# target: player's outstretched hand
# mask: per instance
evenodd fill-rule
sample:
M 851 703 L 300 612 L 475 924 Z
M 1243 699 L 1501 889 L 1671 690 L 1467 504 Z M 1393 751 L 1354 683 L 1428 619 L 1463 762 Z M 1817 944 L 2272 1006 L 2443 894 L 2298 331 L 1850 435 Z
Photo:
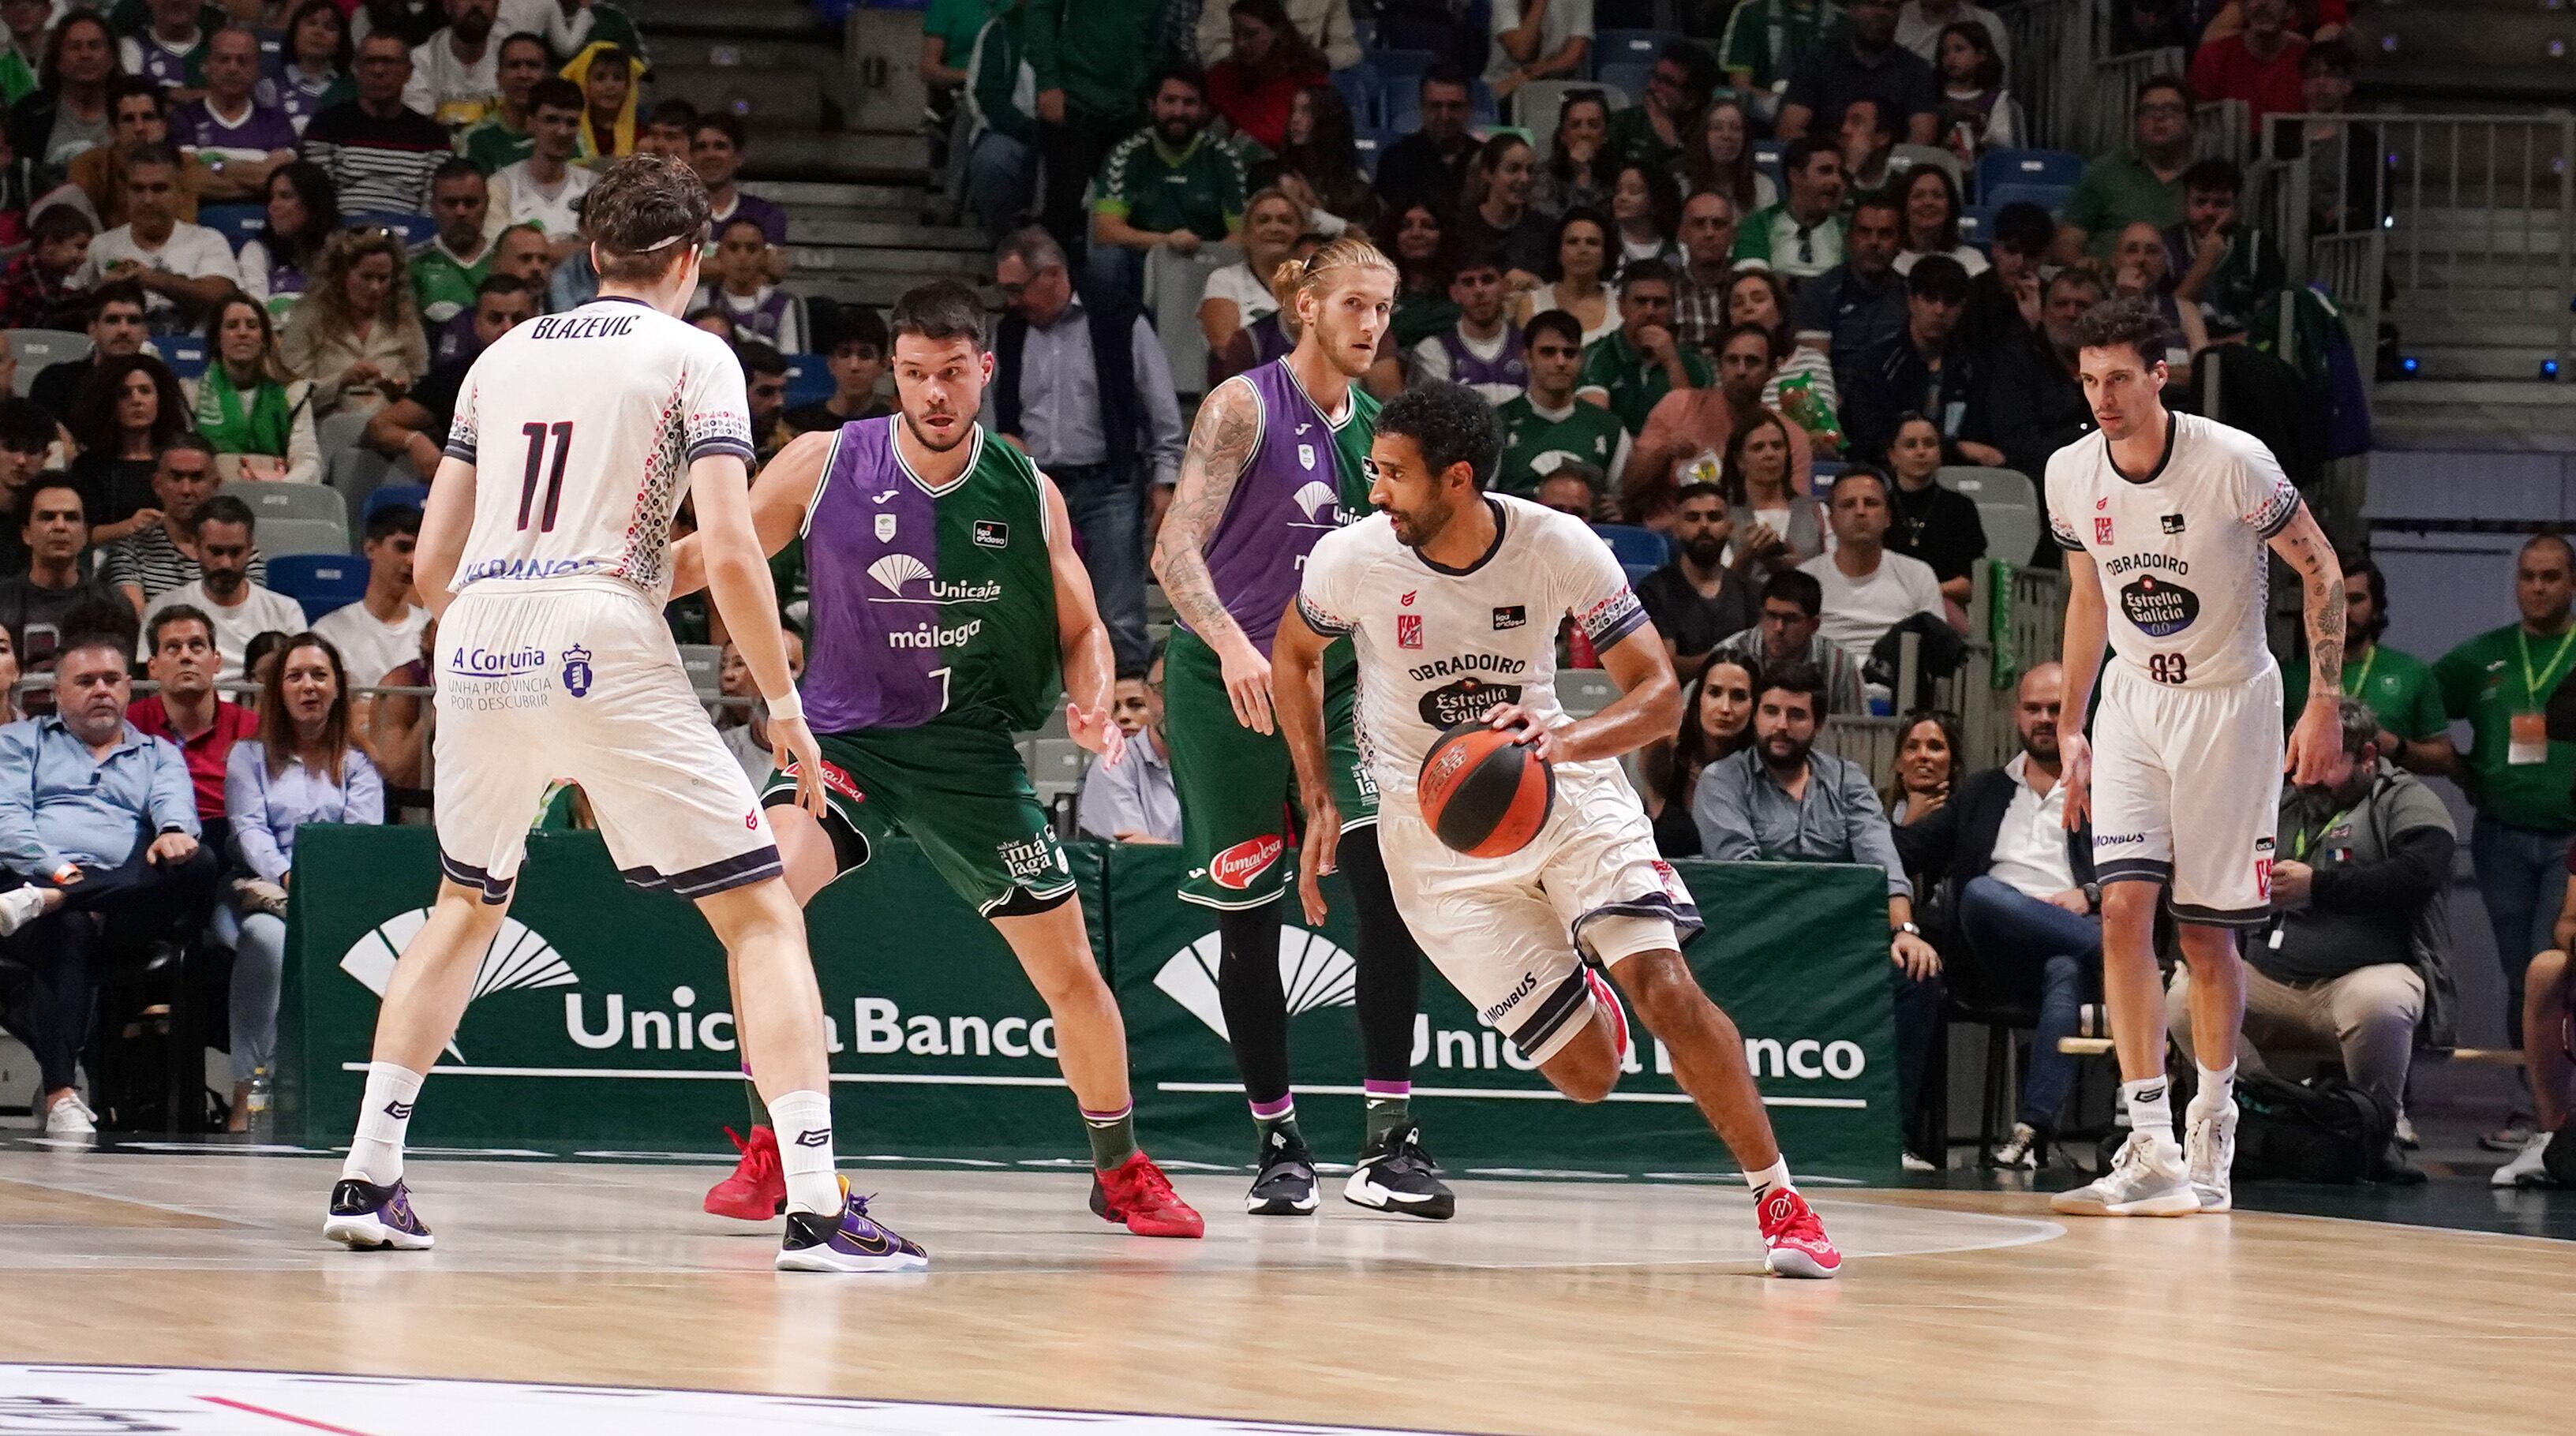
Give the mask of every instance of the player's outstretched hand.
M 1272 669 L 1269 660 L 1246 640 L 1238 639 L 1221 654 L 1221 676 L 1239 724 L 1267 736 L 1276 730 L 1272 710 Z
M 1319 795 L 1306 804 L 1306 828 L 1299 858 L 1298 890 L 1303 911 L 1310 926 L 1320 927 L 1329 911 L 1320 888 L 1320 877 L 1333 871 L 1340 827 L 1337 809 L 1329 795 Z
M 1489 711 L 1486 720 L 1490 728 L 1510 734 L 1517 743 L 1532 749 L 1540 759 L 1552 762 L 1564 757 L 1556 733 L 1521 704 L 1501 704 Z
M 1066 711 L 1068 736 L 1080 746 L 1100 756 L 1104 767 L 1116 767 L 1122 759 L 1125 746 L 1125 735 L 1105 709 L 1087 709 L 1068 701 Z
M 2284 769 L 2293 785 L 2312 786 L 2323 783 L 2333 757 L 2341 745 L 2340 719 L 2337 700 L 2313 698 L 2305 705 L 2286 745 Z
M 2067 791 L 2063 822 L 2067 831 L 2077 831 L 2089 818 L 2089 786 L 2091 774 L 2091 758 L 2088 739 L 2079 733 L 2061 731 L 2059 738 L 2061 761 L 2061 783 Z
M 829 817 L 827 793 L 823 775 L 824 767 L 818 743 L 802 717 L 783 719 L 773 715 L 767 719 L 767 731 L 773 750 L 773 759 L 781 771 L 792 771 L 796 777 L 798 805 L 819 821 Z

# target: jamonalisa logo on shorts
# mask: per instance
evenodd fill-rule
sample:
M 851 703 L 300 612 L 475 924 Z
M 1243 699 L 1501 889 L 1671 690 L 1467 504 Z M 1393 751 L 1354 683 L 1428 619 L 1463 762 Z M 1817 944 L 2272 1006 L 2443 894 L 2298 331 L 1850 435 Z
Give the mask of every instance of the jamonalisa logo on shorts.
M 1284 852 L 1284 838 L 1275 834 L 1265 834 L 1234 845 L 1211 858 L 1207 871 L 1209 878 L 1219 886 L 1239 891 L 1248 889 L 1255 878 L 1268 869 Z

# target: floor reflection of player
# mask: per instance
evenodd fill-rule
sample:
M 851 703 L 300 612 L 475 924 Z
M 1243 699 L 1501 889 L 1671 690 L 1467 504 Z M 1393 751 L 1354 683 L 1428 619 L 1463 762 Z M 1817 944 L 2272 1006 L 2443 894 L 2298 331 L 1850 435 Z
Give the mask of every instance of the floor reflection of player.
M 1327 643 L 1351 637 L 1360 670 L 1359 728 L 1380 796 L 1379 842 L 1397 905 L 1442 974 L 1561 1091 L 1579 1101 L 1601 1101 L 1618 1082 L 1629 1038 L 1621 1007 L 1593 965 L 1607 969 L 1672 1056 L 1675 1077 L 1743 1167 L 1753 1190 L 1771 1272 L 1830 1278 L 1841 1259 L 1789 1177 L 1733 1023 L 1708 997 L 1679 949 L 1700 920 L 1672 868 L 1657 858 L 1649 819 L 1615 760 L 1676 728 L 1681 699 L 1670 661 L 1610 550 L 1582 521 L 1484 490 L 1503 448 L 1500 425 L 1483 399 L 1461 385 L 1433 384 L 1407 392 L 1380 412 L 1372 450 L 1374 516 L 1322 538 L 1309 555 L 1295 609 L 1278 630 L 1271 679 L 1310 821 L 1298 885 L 1310 922 L 1325 915 L 1318 874 L 1332 863 L 1339 822 L 1326 770 L 1322 669 Z M 1416 772 L 1448 724 L 1478 718 L 1517 734 L 1555 767 L 1556 805 L 1535 839 L 1507 857 L 1475 859 L 1447 848 L 1432 833 L 1415 799 Z M 1589 718 L 1571 719 L 1554 696 L 1554 643 L 1560 620 L 1570 616 L 1595 647 L 1622 697 Z M 1510 674 L 1468 693 L 1456 673 Z

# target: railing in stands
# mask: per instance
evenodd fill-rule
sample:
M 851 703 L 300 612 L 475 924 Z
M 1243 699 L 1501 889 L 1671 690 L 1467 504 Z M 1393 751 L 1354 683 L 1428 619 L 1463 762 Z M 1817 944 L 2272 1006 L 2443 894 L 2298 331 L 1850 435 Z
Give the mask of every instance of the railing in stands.
M 2012 567 L 2008 586 L 1999 596 L 1993 586 L 1994 566 L 1977 566 L 1968 611 L 1973 615 L 1992 615 L 1990 605 L 2001 600 L 2009 652 L 2009 676 L 2001 688 L 1995 686 L 1999 663 L 1988 616 L 1972 626 L 1965 662 L 1955 675 L 1932 685 L 1932 706 L 1957 714 L 1961 727 L 1961 773 L 1999 766 L 2020 750 L 2014 714 L 2017 674 L 2059 657 L 2066 580 L 2061 572 Z M 1901 731 L 1901 716 L 1831 718 L 1818 741 L 1826 750 L 1861 765 L 1882 791 L 1890 784 Z M 1910 674 L 1899 677 L 1898 693 L 1913 690 Z
M 2344 312 L 2356 346 L 2367 354 L 2375 344 L 2382 299 L 2388 287 L 2456 317 L 2485 318 L 2547 333 L 2547 348 L 2563 360 L 2576 353 L 2576 172 L 2576 116 L 2563 112 L 2537 116 L 2369 114 L 2267 116 L 2255 167 L 2258 214 L 2283 239 L 2294 282 L 2322 281 Z
M 2132 146 L 2133 116 L 2137 87 L 2146 80 L 2160 75 L 2180 75 L 2186 67 L 2185 53 L 2177 47 L 2106 56 L 2095 62 L 2083 94 L 2084 106 L 2079 125 L 2071 137 L 2077 142 L 2065 146 L 2091 156 L 2127 152 Z
M 2086 0 L 2032 0 L 2023 4 L 1995 7 L 2006 31 L 2012 61 L 2009 90 L 2020 103 L 2031 132 L 2019 138 L 2023 146 L 2073 148 L 2066 141 L 2082 132 L 2093 76 L 2096 5 Z

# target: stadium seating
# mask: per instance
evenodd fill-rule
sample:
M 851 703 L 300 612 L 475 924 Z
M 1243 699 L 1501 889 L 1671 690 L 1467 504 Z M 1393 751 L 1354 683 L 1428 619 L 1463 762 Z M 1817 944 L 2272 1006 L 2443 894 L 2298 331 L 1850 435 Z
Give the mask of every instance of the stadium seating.
M 1330 79 L 1335 89 L 1340 92 L 1350 109 L 1354 127 L 1358 129 L 1375 128 L 1384 117 L 1385 78 L 1376 68 L 1364 62 L 1331 74 Z
M 1982 197 L 1985 207 L 1997 210 L 2014 203 L 2027 202 L 2039 205 L 2054 215 L 2059 213 L 2073 193 L 2073 187 L 2035 184 L 2006 183 L 1985 192 Z
M 1677 33 L 1661 30 L 1604 28 L 1596 31 L 1591 49 L 1591 59 L 1595 73 L 1599 74 L 1611 67 L 1638 67 L 1650 70 L 1665 46 L 1682 38 Z M 1641 86 L 1630 93 L 1643 94 Z
M 1614 554 L 1624 564 L 1643 565 L 1649 570 L 1659 567 L 1670 560 L 1669 540 L 1661 533 L 1640 526 L 1623 524 L 1594 524 L 1594 531 L 1608 543 Z
M 817 354 L 801 354 L 787 357 L 787 384 L 785 403 L 792 408 L 820 402 L 830 398 L 836 387 L 825 356 Z
M 301 518 L 285 518 L 261 522 L 257 527 L 255 537 L 258 551 L 266 556 L 310 554 L 345 557 L 352 551 L 346 522 Z M 280 485 L 268 486 L 278 488 L 301 488 L 328 493 L 329 489 L 316 485 Z
M 1957 156 L 1947 149 L 1933 145 L 1898 144 L 1891 149 L 1889 164 L 1891 178 L 1918 165 L 1931 165 L 1946 171 L 1954 187 L 1965 193 L 1966 171 Z
M 302 604 L 308 623 L 318 621 L 327 613 L 362 599 L 367 584 L 368 566 L 364 559 L 341 555 L 293 554 L 268 556 L 265 586 Z
M 1977 466 L 1945 466 L 1936 472 L 1936 482 L 1970 498 L 1975 503 L 1986 534 L 1988 554 L 2015 564 L 2026 564 L 2037 551 L 2042 537 L 2041 501 L 2031 478 L 2015 470 Z
M 373 488 L 365 497 L 358 531 L 363 534 L 367 522 L 371 521 L 380 509 L 397 506 L 425 507 L 429 494 L 429 485 L 421 483 L 384 483 Z
M 1616 88 L 1630 96 L 1642 96 L 1651 78 L 1653 66 L 1649 64 L 1618 63 L 1596 66 L 1596 76 L 1602 84 Z
M 15 390 L 19 397 L 25 397 L 30 391 L 37 375 L 50 364 L 73 361 L 88 357 L 93 344 L 86 334 L 73 331 L 42 329 L 14 329 L 6 332 L 17 363 Z
M 176 376 L 184 380 L 202 377 L 210 361 L 204 340 L 194 335 L 180 335 L 161 338 L 155 342 L 162 359 Z
M 200 206 L 196 223 L 221 233 L 237 251 L 245 242 L 261 234 L 268 222 L 265 205 L 249 203 Z
M 2069 152 L 2038 149 L 2007 149 L 1990 151 L 1980 157 L 1976 169 L 1976 191 L 1980 204 L 1999 208 L 2001 201 L 1994 197 L 1998 186 L 2031 185 L 2070 189 L 2080 181 L 2085 168 L 2084 157 Z
M 372 211 L 347 215 L 348 225 L 359 228 L 378 227 L 391 231 L 407 245 L 422 243 L 436 236 L 436 222 L 427 215 Z
M 271 522 L 294 520 L 333 524 L 345 535 L 348 527 L 348 510 L 342 494 L 322 484 L 254 481 L 226 485 L 222 491 L 249 505 L 258 523 L 263 541 Z
M 701 696 L 711 697 L 720 694 L 721 650 L 719 646 L 704 644 L 679 644 L 677 649 L 684 670 L 689 676 L 693 689 Z
M 1031 741 L 1029 769 L 1031 779 L 1041 803 L 1050 805 L 1059 795 L 1070 795 L 1077 792 L 1089 756 L 1080 745 L 1069 738 L 1039 738 Z

